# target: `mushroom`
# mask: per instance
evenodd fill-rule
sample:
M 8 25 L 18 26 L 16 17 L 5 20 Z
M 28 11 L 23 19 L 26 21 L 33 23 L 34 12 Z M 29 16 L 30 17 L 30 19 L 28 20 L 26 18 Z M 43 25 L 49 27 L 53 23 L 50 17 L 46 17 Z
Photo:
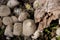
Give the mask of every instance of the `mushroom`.
M 16 16 L 11 16 L 12 19 L 15 24 L 18 20 Z
M 23 35 L 27 38 L 31 36 L 35 31 L 36 30 L 36 26 L 33 20 L 32 19 L 28 19 L 24 21 L 23 24 Z
M 21 12 L 18 18 L 19 21 L 22 22 L 27 19 L 30 15 L 26 12 Z
M 0 8 L 0 16 L 7 16 L 11 13 L 9 7 L 8 7 L 5 5 L 1 5 Z
M 8 25 L 12 24 L 13 22 L 12 18 L 10 17 L 4 17 L 3 20 L 3 24 Z
M 33 7 L 36 9 L 41 7 L 45 4 L 46 0 L 35 0 L 33 4 Z
M 20 3 L 16 0 L 9 0 L 7 4 L 8 7 L 12 8 L 18 5 Z
M 14 26 L 13 31 L 13 35 L 18 36 L 20 36 L 22 33 L 22 27 L 23 27 L 22 23 L 15 23 Z
M 4 35 L 6 35 L 8 37 L 13 37 L 13 35 L 12 28 L 13 30 L 13 25 L 7 25 L 6 29 L 5 30 Z

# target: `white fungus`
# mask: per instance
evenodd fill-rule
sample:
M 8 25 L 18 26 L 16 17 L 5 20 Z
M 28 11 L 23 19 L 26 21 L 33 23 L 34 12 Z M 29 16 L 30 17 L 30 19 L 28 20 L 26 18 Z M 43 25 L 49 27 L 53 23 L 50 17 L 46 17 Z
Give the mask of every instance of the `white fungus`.
M 8 25 L 5 30 L 4 35 L 6 35 L 8 37 L 13 37 L 13 32 L 12 31 L 13 25 Z
M 18 18 L 19 21 L 23 21 L 27 19 L 28 16 L 29 18 L 29 14 L 26 12 L 21 12 Z
M 16 23 L 14 24 L 13 33 L 14 35 L 19 36 L 22 34 L 22 27 L 23 27 L 22 23 Z
M 13 23 L 13 21 L 11 17 L 5 17 L 3 18 L 3 22 L 5 25 L 9 25 Z
M 9 7 L 8 7 L 5 5 L 1 5 L 0 8 L 0 16 L 8 16 L 10 14 L 10 10 Z
M 30 36 L 35 32 L 36 28 L 34 21 L 30 19 L 28 19 L 24 21 L 23 24 L 23 35 L 29 37 Z
M 16 16 L 11 16 L 12 19 L 15 24 L 18 20 Z
M 7 4 L 8 7 L 13 8 L 13 7 L 18 5 L 20 3 L 16 0 L 9 0 Z

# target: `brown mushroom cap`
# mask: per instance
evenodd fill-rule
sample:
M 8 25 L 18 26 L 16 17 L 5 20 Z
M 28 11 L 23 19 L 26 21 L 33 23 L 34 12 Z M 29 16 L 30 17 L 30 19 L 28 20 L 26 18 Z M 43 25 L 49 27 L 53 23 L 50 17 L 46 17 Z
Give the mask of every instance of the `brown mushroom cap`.
M 5 6 L 6 5 L 1 5 L 0 8 L 0 16 L 8 16 L 10 13 L 10 11 L 9 7 Z
M 29 14 L 26 12 L 21 12 L 18 18 L 19 21 L 23 21 L 27 19 L 28 16 L 29 18 Z
M 11 17 L 5 17 L 3 18 L 3 22 L 5 25 L 9 25 L 13 23 L 13 21 Z
M 28 19 L 24 21 L 23 24 L 23 34 L 24 36 L 28 36 L 28 37 L 34 33 L 36 29 L 36 27 L 34 21 L 30 19 Z
M 12 8 L 18 5 L 20 3 L 16 0 L 9 0 L 7 4 L 8 7 Z
M 13 25 L 8 25 L 5 30 L 4 35 L 5 35 L 9 37 L 13 37 L 13 35 L 12 28 L 13 30 Z
M 14 25 L 13 34 L 17 36 L 20 36 L 22 33 L 22 27 L 23 27 L 22 23 L 15 23 Z
M 14 23 L 18 21 L 17 17 L 15 16 L 11 16 L 12 19 Z

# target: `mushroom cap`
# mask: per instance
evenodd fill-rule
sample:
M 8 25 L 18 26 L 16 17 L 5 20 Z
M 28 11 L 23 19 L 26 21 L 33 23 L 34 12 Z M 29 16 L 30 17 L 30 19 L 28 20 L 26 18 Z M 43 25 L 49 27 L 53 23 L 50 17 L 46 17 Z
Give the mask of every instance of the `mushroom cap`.
M 10 13 L 10 11 L 9 7 L 5 6 L 6 5 L 1 5 L 0 8 L 0 16 L 8 16 Z
M 5 17 L 3 18 L 3 22 L 5 25 L 9 25 L 13 23 L 13 21 L 11 17 Z
M 46 1 L 47 0 L 35 0 L 33 4 L 33 7 L 36 9 L 42 7 Z
M 5 35 L 9 37 L 13 37 L 13 32 L 12 31 L 13 25 L 8 25 L 5 30 L 4 35 Z
M 22 33 L 22 27 L 23 27 L 22 23 L 15 23 L 14 25 L 13 34 L 17 36 L 20 36 Z
M 29 18 L 29 14 L 26 12 L 21 12 L 18 18 L 19 21 L 23 21 L 27 19 L 28 16 Z
M 11 16 L 12 19 L 14 23 L 18 21 L 17 17 L 15 16 Z
M 26 36 L 30 36 L 35 32 L 36 28 L 34 21 L 30 19 L 28 19 L 24 21 L 23 24 L 23 35 Z
M 7 4 L 8 7 L 12 8 L 20 3 L 16 0 L 9 0 Z

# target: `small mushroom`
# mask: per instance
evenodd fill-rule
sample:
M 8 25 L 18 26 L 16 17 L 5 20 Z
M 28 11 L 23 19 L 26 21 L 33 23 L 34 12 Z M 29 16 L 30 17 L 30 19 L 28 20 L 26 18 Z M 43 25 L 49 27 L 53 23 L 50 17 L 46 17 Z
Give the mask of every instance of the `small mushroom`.
M 18 18 L 19 21 L 22 22 L 27 19 L 30 15 L 26 12 L 21 12 Z
M 20 3 L 16 0 L 9 0 L 7 4 L 8 7 L 12 8 L 18 5 Z
M 23 34 L 25 37 L 29 37 L 30 36 L 35 32 L 36 28 L 35 22 L 33 20 L 29 19 L 28 19 L 24 21 L 23 24 Z
M 22 23 L 15 23 L 14 26 L 13 31 L 13 35 L 20 36 L 22 33 L 22 27 L 23 27 Z
M 0 16 L 8 16 L 10 14 L 10 10 L 9 7 L 8 7 L 5 5 L 1 5 L 0 8 Z
M 18 20 L 16 16 L 11 16 L 12 19 L 15 24 Z
M 5 25 L 9 25 L 13 23 L 13 21 L 11 17 L 5 17 L 3 18 L 3 22 Z
M 6 35 L 8 37 L 13 37 L 13 35 L 12 28 L 13 30 L 13 25 L 8 25 L 5 30 L 4 35 Z

